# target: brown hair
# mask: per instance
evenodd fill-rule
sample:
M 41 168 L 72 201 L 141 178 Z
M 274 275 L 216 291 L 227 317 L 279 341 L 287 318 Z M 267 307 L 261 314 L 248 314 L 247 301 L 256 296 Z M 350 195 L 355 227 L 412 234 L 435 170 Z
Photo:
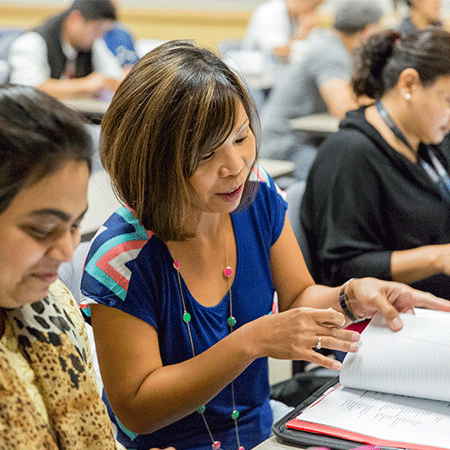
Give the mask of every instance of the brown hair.
M 379 99 L 397 84 L 400 75 L 406 68 L 413 68 L 418 72 L 421 83 L 425 86 L 434 83 L 438 77 L 450 74 L 450 33 L 437 27 L 429 27 L 403 37 L 398 31 L 388 30 L 373 35 L 355 52 L 354 61 L 354 73 L 352 79 L 353 90 L 358 95 L 366 95 L 373 99 Z
M 194 193 L 188 182 L 205 154 L 219 147 L 226 139 L 235 125 L 238 102 L 242 104 L 249 118 L 251 131 L 255 132 L 256 112 L 250 96 L 237 76 L 213 53 L 188 41 L 179 40 L 166 42 L 148 53 L 138 61 L 119 87 L 102 121 L 100 151 L 102 163 L 110 175 L 117 194 L 135 213 L 138 219 L 145 228 L 152 231 L 163 240 L 182 240 L 190 236 L 185 227 L 186 216 L 191 212 Z M 251 201 L 252 194 L 249 190 L 247 181 L 242 203 Z

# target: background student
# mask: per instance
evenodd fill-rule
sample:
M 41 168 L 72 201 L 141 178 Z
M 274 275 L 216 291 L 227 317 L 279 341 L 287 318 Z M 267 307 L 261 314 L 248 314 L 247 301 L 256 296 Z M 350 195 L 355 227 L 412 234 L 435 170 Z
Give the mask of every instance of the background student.
M 314 277 L 318 281 L 335 287 L 349 277 L 369 276 L 404 282 L 449 300 L 450 266 L 450 182 L 448 178 L 450 159 L 447 134 L 450 130 L 450 63 L 447 57 L 450 51 L 450 33 L 438 28 L 429 28 L 401 37 L 399 32 L 387 31 L 372 37 L 358 52 L 352 84 L 356 94 L 364 94 L 375 100 L 375 104 L 349 112 L 341 123 L 339 131 L 324 142 L 309 175 L 301 209 L 301 219 L 314 259 Z
M 296 178 L 305 179 L 316 154 L 320 140 L 316 135 L 305 132 L 297 132 L 291 128 L 290 119 L 317 113 L 327 112 L 336 117 L 343 118 L 346 112 L 357 107 L 356 99 L 350 87 L 352 60 L 352 53 L 357 46 L 376 30 L 376 26 L 382 16 L 382 10 L 376 2 L 364 0 L 344 0 L 338 5 L 333 29 L 318 30 L 309 40 L 309 47 L 299 62 L 291 65 L 278 77 L 261 114 L 261 157 L 266 158 L 290 160 L 296 162 Z
M 256 50 L 261 51 L 283 62 L 287 62 L 291 51 L 291 45 L 297 41 L 306 39 L 309 33 L 317 25 L 318 8 L 323 2 L 323 0 L 269 0 L 258 7 L 253 13 L 248 24 L 242 45 L 244 50 Z
M 127 206 L 118 209 L 106 222 L 91 245 L 82 281 L 83 305 L 89 307 L 101 373 L 110 414 L 118 430 L 118 439 L 128 448 L 146 449 L 150 445 L 165 446 L 167 442 L 184 449 L 251 448 L 270 436 L 273 417 L 269 397 L 267 357 L 307 360 L 337 370 L 341 363 L 316 352 L 314 347 L 356 352 L 360 334 L 342 329 L 356 317 L 370 317 L 380 309 L 394 331 L 402 327 L 398 312 L 410 309 L 414 304 L 450 310 L 448 303 L 403 285 L 371 279 L 354 280 L 336 289 L 313 284 L 286 215 L 287 206 L 270 176 L 253 167 L 257 158 L 256 118 L 251 99 L 237 76 L 214 54 L 185 41 L 169 41 L 146 54 L 135 65 L 119 87 L 102 122 L 101 158 L 118 194 Z M 275 289 L 278 294 L 279 313 L 271 315 Z
M 442 4 L 442 0 L 404 0 L 409 9 L 409 14 L 401 22 L 398 29 L 403 34 L 408 34 L 427 27 L 430 26 L 435 26 L 442 27 L 443 25 L 441 21 L 440 14 Z
M 57 98 L 100 95 L 106 91 L 114 91 L 124 74 L 118 59 L 100 42 L 96 43 L 107 31 L 113 29 L 116 19 L 116 11 L 110 0 L 75 0 L 67 10 L 56 16 L 52 17 L 36 28 L 19 36 L 11 45 L 8 58 L 11 68 L 10 83 L 34 86 Z

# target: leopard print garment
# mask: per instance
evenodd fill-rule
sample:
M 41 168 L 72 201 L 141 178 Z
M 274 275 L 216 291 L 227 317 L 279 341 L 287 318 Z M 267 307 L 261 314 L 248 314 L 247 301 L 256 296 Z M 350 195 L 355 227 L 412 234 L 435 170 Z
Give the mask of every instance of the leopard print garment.
M 16 372 L 10 365 L 4 353 L 0 349 L 0 450 L 27 450 L 31 449 L 66 450 L 115 450 L 116 446 L 106 408 L 99 395 L 86 366 L 86 355 L 78 334 L 70 317 L 57 298 L 51 292 L 44 300 L 7 312 L 8 318 L 12 325 L 20 345 L 36 376 L 36 380 L 41 390 L 50 420 L 53 425 L 51 430 L 38 412 Z

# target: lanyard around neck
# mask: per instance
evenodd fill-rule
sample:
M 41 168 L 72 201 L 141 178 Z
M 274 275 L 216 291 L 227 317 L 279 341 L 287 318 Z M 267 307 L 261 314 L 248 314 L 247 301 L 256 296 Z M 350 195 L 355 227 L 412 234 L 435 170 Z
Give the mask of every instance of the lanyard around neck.
M 375 104 L 375 105 L 380 116 L 386 124 L 391 130 L 397 138 L 401 141 L 415 154 L 418 152 L 412 148 L 412 147 L 398 127 L 393 120 L 382 104 L 379 99 Z
M 450 178 L 448 173 L 428 146 L 427 151 L 428 156 L 430 159 L 431 165 L 421 157 L 418 154 L 418 161 L 429 177 L 438 187 L 442 196 L 446 201 L 450 202 Z M 403 134 L 397 126 L 382 104 L 380 100 L 378 100 L 375 105 L 380 116 L 396 137 L 404 143 L 412 152 L 417 153 L 408 142 Z

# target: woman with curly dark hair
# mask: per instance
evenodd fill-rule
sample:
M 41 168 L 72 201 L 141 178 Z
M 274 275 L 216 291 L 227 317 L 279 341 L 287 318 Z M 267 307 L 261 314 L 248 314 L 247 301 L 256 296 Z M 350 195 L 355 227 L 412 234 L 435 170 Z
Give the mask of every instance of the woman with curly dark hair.
M 302 208 L 301 217 L 315 258 L 314 273 L 316 280 L 333 286 L 350 277 L 373 276 L 388 280 L 400 281 L 449 299 L 450 267 L 450 158 L 447 133 L 450 129 L 450 61 L 447 57 L 450 51 L 450 33 L 436 28 L 429 28 L 402 38 L 397 31 L 387 31 L 373 36 L 360 49 L 356 57 L 353 88 L 357 95 L 364 94 L 375 100 L 374 104 L 348 113 L 337 133 L 325 141 L 308 180 Z

